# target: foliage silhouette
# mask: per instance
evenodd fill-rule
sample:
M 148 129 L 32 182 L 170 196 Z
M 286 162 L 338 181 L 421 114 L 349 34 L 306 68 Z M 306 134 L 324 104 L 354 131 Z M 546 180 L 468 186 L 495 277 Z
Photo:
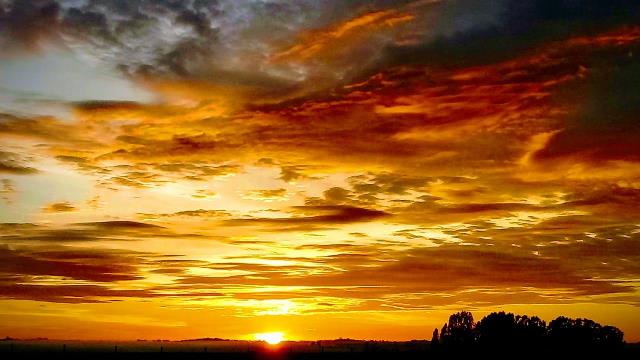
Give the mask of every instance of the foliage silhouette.
M 623 344 L 623 332 L 614 326 L 602 326 L 592 320 L 579 318 L 573 319 L 561 316 L 550 322 L 548 329 L 548 335 L 554 345 L 565 344 L 573 346 L 608 347 L 616 347 Z
M 531 344 L 539 344 L 545 342 L 546 332 L 547 332 L 546 323 L 536 316 L 530 317 L 526 315 L 515 315 L 511 313 L 499 312 L 495 312 L 488 315 L 479 321 L 476 326 L 476 331 L 478 343 L 484 346 L 494 346 L 507 344 L 510 346 L 519 346 Z
M 592 320 L 579 318 L 573 319 L 561 316 L 553 320 L 547 325 L 545 321 L 536 316 L 516 315 L 502 311 L 489 314 L 475 324 L 471 312 L 462 311 L 451 315 L 438 336 L 438 329 L 434 330 L 432 340 L 432 348 L 441 348 L 449 350 L 468 349 L 472 348 L 501 350 L 521 349 L 550 350 L 554 349 L 607 350 L 621 349 L 624 345 L 624 335 L 621 330 L 613 326 L 603 326 Z
M 438 329 L 436 328 L 435 328 L 432 334 L 432 338 L 430 344 L 432 349 L 438 349 L 440 344 L 439 337 Z
M 447 323 L 443 327 L 440 333 L 440 339 L 443 344 L 449 346 L 453 345 L 460 346 L 467 346 L 473 344 L 475 341 L 475 336 L 474 329 L 475 325 L 473 315 L 469 312 L 463 311 L 451 315 Z

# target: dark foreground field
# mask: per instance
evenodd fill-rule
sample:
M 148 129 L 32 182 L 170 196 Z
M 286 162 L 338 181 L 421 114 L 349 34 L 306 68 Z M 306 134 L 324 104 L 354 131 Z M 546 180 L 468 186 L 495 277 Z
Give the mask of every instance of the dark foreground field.
M 139 342 L 123 342 L 116 344 L 112 342 L 62 341 L 2 341 L 0 345 L 0 358 L 71 359 L 146 359 L 195 359 L 230 360 L 345 360 L 349 359 L 360 360 L 382 359 L 405 360 L 440 359 L 463 358 L 467 359 L 490 358 L 585 359 L 640 359 L 640 344 L 626 344 L 621 348 L 613 350 L 600 350 L 577 348 L 554 349 L 541 347 L 534 348 L 450 349 L 432 349 L 427 341 L 398 342 L 289 342 L 273 346 L 261 343 L 242 341 L 166 342 L 149 341 Z

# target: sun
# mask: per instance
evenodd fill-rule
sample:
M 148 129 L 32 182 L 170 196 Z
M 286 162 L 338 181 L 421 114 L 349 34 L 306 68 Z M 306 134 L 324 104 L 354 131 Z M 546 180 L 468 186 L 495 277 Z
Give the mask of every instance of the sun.
M 278 344 L 284 340 L 284 334 L 281 332 L 268 332 L 266 333 L 259 333 L 255 334 L 256 341 L 257 340 L 259 340 L 264 341 L 271 345 L 275 345 Z

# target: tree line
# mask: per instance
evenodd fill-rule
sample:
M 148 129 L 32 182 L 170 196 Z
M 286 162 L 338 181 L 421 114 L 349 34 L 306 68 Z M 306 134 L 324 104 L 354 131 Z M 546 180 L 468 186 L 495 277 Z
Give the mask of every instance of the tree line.
M 605 349 L 621 348 L 624 343 L 624 333 L 615 326 L 603 326 L 592 320 L 579 318 L 575 319 L 561 316 L 548 323 L 536 316 L 518 315 L 502 312 L 494 312 L 475 322 L 471 312 L 463 311 L 451 315 L 440 331 L 434 329 L 431 345 L 434 349 L 479 348 L 497 348 L 528 347 L 579 348 L 586 349 L 590 348 Z

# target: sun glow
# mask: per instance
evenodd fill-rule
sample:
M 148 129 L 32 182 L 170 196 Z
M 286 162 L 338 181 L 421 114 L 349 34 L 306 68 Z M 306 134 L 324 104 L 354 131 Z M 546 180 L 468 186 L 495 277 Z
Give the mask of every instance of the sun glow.
M 261 333 L 255 334 L 256 341 L 257 340 L 264 341 L 271 345 L 275 345 L 278 344 L 284 340 L 284 334 L 281 332 L 270 332 L 266 333 Z

